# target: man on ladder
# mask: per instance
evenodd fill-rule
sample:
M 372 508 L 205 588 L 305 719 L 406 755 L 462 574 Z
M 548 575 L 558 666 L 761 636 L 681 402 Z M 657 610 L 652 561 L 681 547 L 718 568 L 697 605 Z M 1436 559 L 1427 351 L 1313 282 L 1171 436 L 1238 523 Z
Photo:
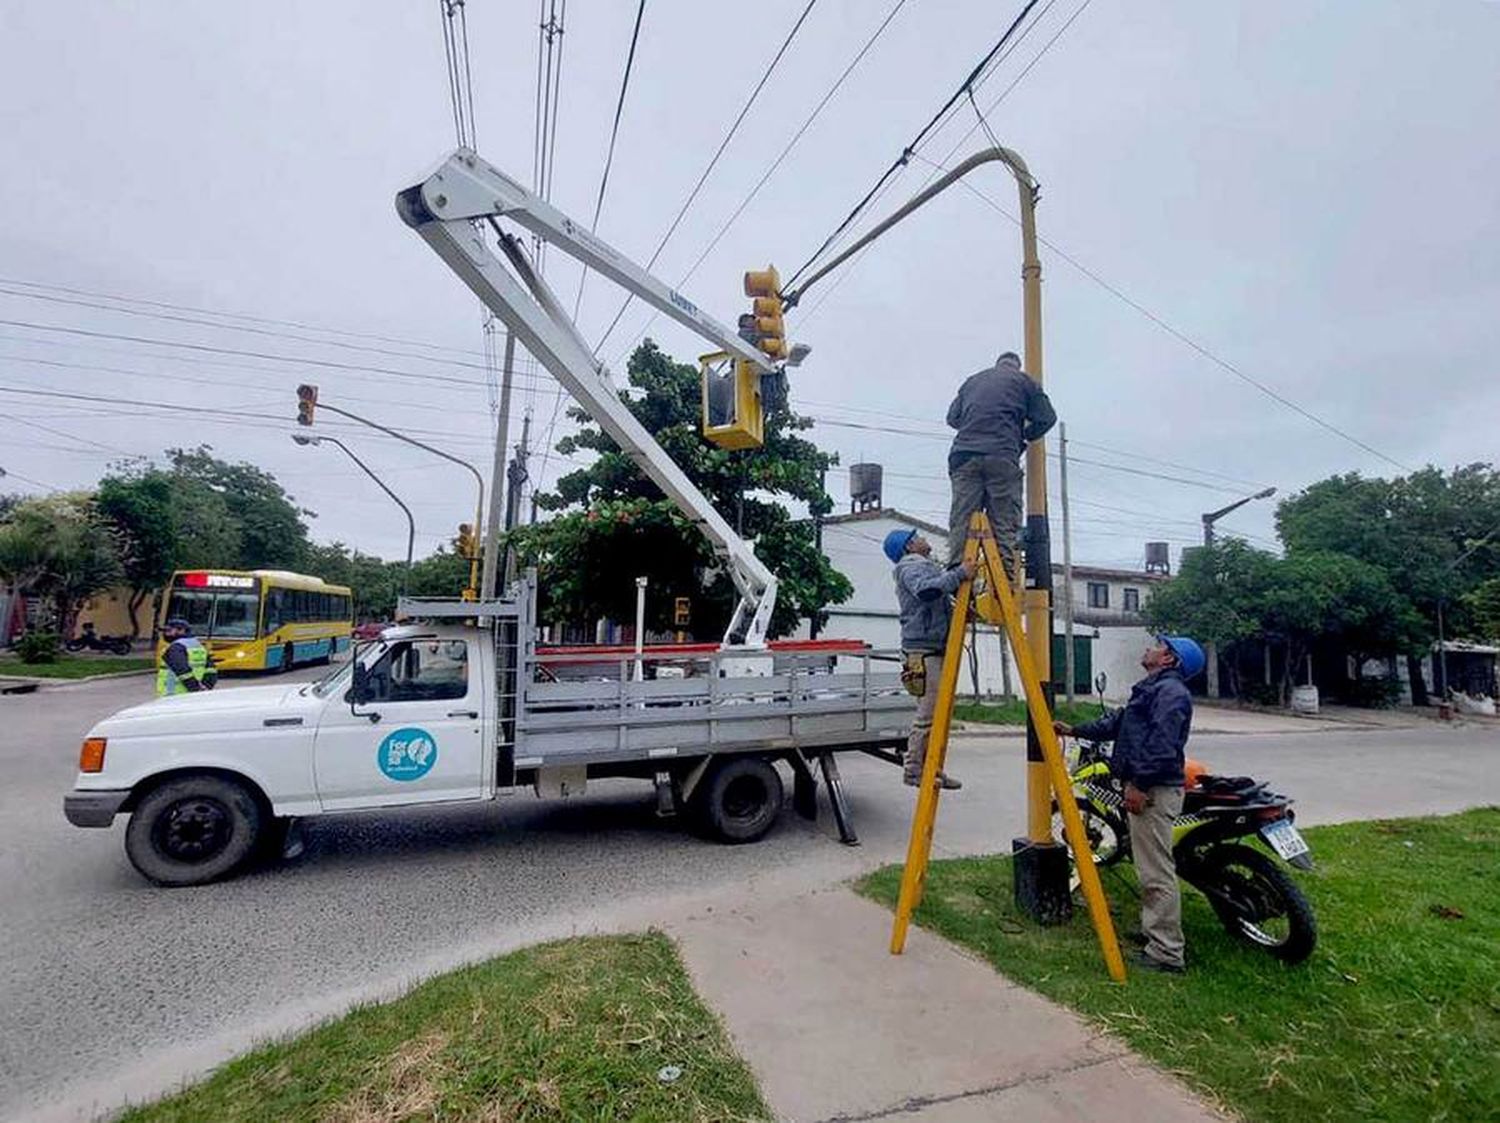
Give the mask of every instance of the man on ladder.
M 952 613 L 950 598 L 962 582 L 974 576 L 974 562 L 963 562 L 946 571 L 931 559 L 931 545 L 913 529 L 901 529 L 890 532 L 883 541 L 883 552 L 895 564 L 894 575 L 899 608 L 904 661 L 902 680 L 908 691 L 919 700 L 904 759 L 904 781 L 908 786 L 919 787 L 932 724 Z M 938 782 L 945 791 L 962 788 L 961 782 L 939 772 Z

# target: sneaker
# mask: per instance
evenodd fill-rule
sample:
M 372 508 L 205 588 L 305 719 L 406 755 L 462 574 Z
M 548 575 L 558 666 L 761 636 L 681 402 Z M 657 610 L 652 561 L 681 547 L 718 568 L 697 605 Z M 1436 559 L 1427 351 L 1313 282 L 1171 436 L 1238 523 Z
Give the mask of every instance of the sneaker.
M 938 773 L 939 787 L 943 790 L 953 791 L 960 790 L 963 786 L 962 782 L 949 776 L 945 773 Z M 903 779 L 906 786 L 921 787 L 921 773 L 905 773 Z
M 1132 964 L 1138 968 L 1161 973 L 1179 975 L 1184 974 L 1186 970 L 1185 965 L 1168 963 L 1157 959 L 1142 951 L 1132 957 Z

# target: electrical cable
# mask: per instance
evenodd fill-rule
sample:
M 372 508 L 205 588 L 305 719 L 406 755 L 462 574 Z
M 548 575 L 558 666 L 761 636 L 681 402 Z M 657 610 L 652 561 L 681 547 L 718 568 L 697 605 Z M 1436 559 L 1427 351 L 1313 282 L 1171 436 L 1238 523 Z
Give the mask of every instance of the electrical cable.
M 783 41 L 702 173 L 684 201 L 666 232 L 660 240 L 646 266 L 648 271 L 652 268 L 689 209 L 774 71 L 816 4 L 818 0 L 809 0 Z M 629 293 L 603 335 L 592 350 L 596 356 L 635 297 Z
M 1307 409 L 1218 355 L 1159 316 L 1047 238 L 1038 234 L 1037 240 L 1086 277 L 1139 313 L 1175 339 L 1241 381 L 1332 434 L 1405 472 L 1412 471 L 1411 467 L 1379 450 Z M 1018 226 L 1019 220 L 996 201 L 967 181 L 960 181 L 964 187 L 991 208 Z
M 874 185 L 839 224 L 815 252 L 785 283 L 786 290 L 794 287 L 796 280 L 819 259 L 839 236 L 853 224 L 885 183 L 908 163 L 912 155 L 944 115 L 972 88 L 1040 0 L 1027 0 L 1020 12 L 1013 20 L 1002 36 L 973 69 L 941 108 L 903 149 L 901 155 L 883 172 Z
M 596 233 L 610 175 L 623 109 L 633 67 L 646 0 L 639 0 L 611 129 L 610 137 L 593 215 L 590 225 L 590 233 Z M 576 323 L 586 282 L 590 272 L 586 266 L 581 270 L 573 317 Z
M 908 0 L 898 0 L 884 18 L 757 182 L 723 223 L 707 245 L 677 282 L 676 287 L 681 288 L 693 275 L 784 161 L 853 71 L 867 54 Z M 618 366 L 626 354 L 633 350 L 659 317 L 660 313 L 654 310 L 645 323 L 612 362 Z

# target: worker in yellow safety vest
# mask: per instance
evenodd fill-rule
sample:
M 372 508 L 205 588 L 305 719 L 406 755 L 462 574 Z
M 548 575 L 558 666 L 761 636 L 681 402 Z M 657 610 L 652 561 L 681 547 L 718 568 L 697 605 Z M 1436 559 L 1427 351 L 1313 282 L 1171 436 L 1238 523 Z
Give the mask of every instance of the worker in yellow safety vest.
M 158 696 L 176 695 L 214 689 L 217 681 L 217 672 L 208 650 L 192 633 L 191 625 L 184 619 L 175 616 L 167 621 L 163 629 L 163 636 L 168 644 L 158 669 L 156 691 Z

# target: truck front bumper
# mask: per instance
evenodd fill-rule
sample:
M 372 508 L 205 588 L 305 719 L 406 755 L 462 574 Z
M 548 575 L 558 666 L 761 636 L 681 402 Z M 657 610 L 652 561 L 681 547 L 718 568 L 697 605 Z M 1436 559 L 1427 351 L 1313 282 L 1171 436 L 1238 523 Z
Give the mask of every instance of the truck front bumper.
M 130 794 L 128 790 L 103 790 L 99 791 L 73 791 L 64 796 L 64 815 L 73 826 L 103 828 L 111 825 L 115 816 Z

